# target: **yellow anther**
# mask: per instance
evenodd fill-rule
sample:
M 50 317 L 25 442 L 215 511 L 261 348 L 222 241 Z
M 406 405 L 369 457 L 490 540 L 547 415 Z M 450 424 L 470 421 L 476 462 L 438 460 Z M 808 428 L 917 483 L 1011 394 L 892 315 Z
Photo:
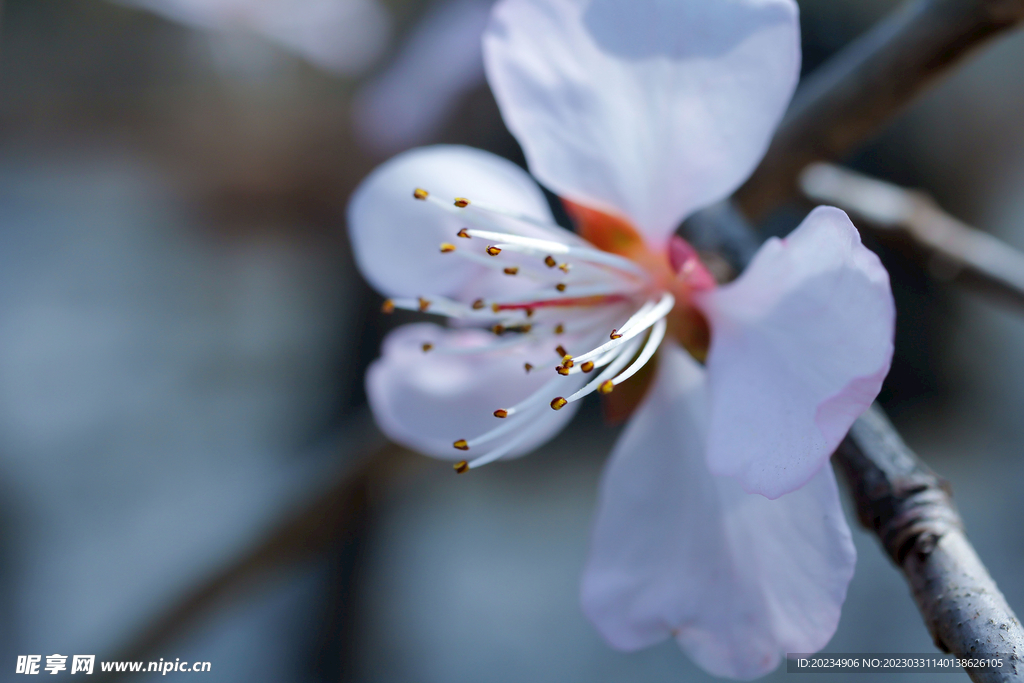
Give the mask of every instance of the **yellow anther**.
M 504 409 L 499 409 L 494 411 L 493 415 L 498 418 L 508 418 L 508 411 Z
M 591 361 L 587 361 L 582 363 L 580 367 L 583 373 L 587 373 L 591 372 L 594 368 L 594 363 Z
M 571 266 L 567 263 L 563 263 L 558 266 L 560 270 L 561 270 L 565 273 L 568 273 L 571 268 Z
M 427 311 L 430 305 L 430 301 L 422 297 L 418 297 L 418 307 L 421 312 Z
M 525 310 L 525 314 L 527 318 L 532 318 L 534 314 L 534 309 L 530 308 L 526 308 Z
M 506 275 L 515 275 L 518 273 L 519 269 L 518 267 L 507 267 L 503 269 L 503 271 Z
M 424 353 L 428 352 L 433 349 L 433 344 L 429 343 L 423 343 L 421 347 Z
M 461 238 L 470 239 L 471 237 L 468 232 L 467 228 L 461 228 L 457 234 L 457 236 Z
M 561 365 L 560 365 L 555 368 L 557 373 L 563 376 L 567 376 L 570 372 L 569 368 Z
M 413 197 L 418 200 L 426 200 L 429 195 L 427 191 L 421 188 L 416 188 L 413 193 Z
M 564 332 L 564 325 L 561 323 L 557 323 L 554 329 L 554 333 L 557 335 L 563 334 Z
M 561 357 L 565 357 L 569 355 L 566 350 L 563 346 L 559 345 L 560 346 L 557 346 L 555 350 L 557 354 Z
M 441 253 L 449 253 L 455 251 L 456 249 L 455 245 L 448 243 L 442 243 L 440 246 Z
M 469 469 L 468 463 L 464 460 L 459 462 L 452 465 L 456 473 L 461 474 L 467 472 Z
M 607 380 L 602 383 L 598 386 L 598 391 L 603 394 L 607 394 L 611 393 L 614 388 L 613 380 Z
M 494 334 L 499 335 L 503 334 L 506 330 L 505 326 L 500 324 L 495 324 L 491 329 Z
M 458 197 L 454 199 L 454 204 L 456 207 L 463 208 L 470 204 L 470 200 L 462 197 Z
M 468 451 L 469 449 L 468 443 L 466 439 L 460 439 L 453 443 L 454 448 L 459 450 Z
M 555 287 L 559 292 L 563 292 L 566 290 L 567 286 L 563 283 L 558 283 Z
M 562 361 L 562 365 L 567 368 L 572 368 L 574 365 L 574 361 L 570 355 L 564 355 Z
M 524 366 L 526 372 L 528 373 L 532 370 L 534 366 L 533 365 L 529 363 L 525 363 Z
M 500 254 L 502 250 L 494 245 L 486 247 L 486 253 L 492 256 L 496 256 Z
M 545 256 L 544 263 L 550 268 L 554 268 L 557 264 L 556 260 L 551 255 Z
M 610 340 L 615 340 L 620 338 L 623 336 L 620 334 L 618 334 L 618 330 L 614 328 L 610 335 Z
M 499 303 L 496 302 L 491 304 L 491 308 L 494 313 L 496 313 L 500 312 L 501 308 Z
M 555 410 L 559 410 L 569 403 L 565 398 L 561 397 L 557 397 L 551 401 L 551 407 Z
M 395 303 L 390 299 L 388 299 L 383 302 L 381 309 L 382 313 L 387 314 L 392 314 L 395 309 Z
M 471 308 L 475 310 L 481 310 L 485 305 L 484 299 L 477 299 L 471 304 Z

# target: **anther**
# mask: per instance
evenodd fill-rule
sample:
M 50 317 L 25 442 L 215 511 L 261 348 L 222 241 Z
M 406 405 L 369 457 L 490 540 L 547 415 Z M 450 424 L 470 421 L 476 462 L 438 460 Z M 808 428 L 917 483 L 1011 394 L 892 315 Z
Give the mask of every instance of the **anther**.
M 555 350 L 558 355 L 563 358 L 569 355 L 566 350 L 563 346 L 559 345 L 560 346 L 557 346 Z
M 491 304 L 491 308 L 494 313 L 499 313 L 501 309 L 500 304 L 496 302 L 495 302 Z
M 525 314 L 527 318 L 532 318 L 534 314 L 534 309 L 530 308 L 526 308 L 525 310 Z
M 416 188 L 413 193 L 413 197 L 418 200 L 426 200 L 430 194 L 427 191 L 421 188 Z
M 452 465 L 456 473 L 461 474 L 467 472 L 469 469 L 468 463 L 464 460 L 459 462 Z
M 462 197 L 458 197 L 454 199 L 454 204 L 456 207 L 463 208 L 470 204 L 470 200 Z
M 481 310 L 485 305 L 484 299 L 477 299 L 471 304 L 471 308 L 475 310 Z
M 561 397 L 557 397 L 550 402 L 551 408 L 557 411 L 564 407 L 568 402 L 565 398 Z
M 519 269 L 518 267 L 507 267 L 503 269 L 503 271 L 506 275 L 515 275 L 518 273 Z
M 457 236 L 461 238 L 470 239 L 471 237 L 468 233 L 468 232 L 467 228 L 461 228 L 457 234 Z
M 563 334 L 564 332 L 564 325 L 561 323 L 557 323 L 554 329 L 554 333 L 557 335 Z
M 423 343 L 421 348 L 424 353 L 428 352 L 433 349 L 433 344 L 429 343 Z
M 611 393 L 614 388 L 613 380 L 606 380 L 598 386 L 598 391 L 603 394 L 607 394 Z
M 556 372 L 563 376 L 568 376 L 571 370 L 563 365 L 560 365 L 556 367 Z
M 564 273 L 568 273 L 571 268 L 571 266 L 567 263 L 563 263 L 558 266 L 560 270 Z
M 504 409 L 499 409 L 494 411 L 493 415 L 498 418 L 507 418 L 508 414 L 508 411 Z
M 620 338 L 623 336 L 620 334 L 618 334 L 618 330 L 614 328 L 610 335 L 610 340 L 615 340 Z
M 551 255 L 545 256 L 544 263 L 550 268 L 554 268 L 557 264 L 556 260 Z
M 500 254 L 502 250 L 494 245 L 486 247 L 486 253 L 492 256 L 496 256 Z
M 440 246 L 441 253 L 449 253 L 455 251 L 456 249 L 455 245 L 448 243 L 442 243 Z
M 427 311 L 430 306 L 430 301 L 422 297 L 418 297 L 418 307 L 421 312 Z
M 574 361 L 570 355 L 564 355 L 562 361 L 562 365 L 567 368 L 572 368 L 574 365 Z
M 495 324 L 491 329 L 494 334 L 499 335 L 503 334 L 506 330 L 505 326 L 500 324 Z
M 381 309 L 382 313 L 387 314 L 392 314 L 395 309 L 395 303 L 390 299 L 388 299 L 383 302 Z
M 529 363 L 525 363 L 524 366 L 526 372 L 528 373 L 532 370 L 534 366 L 533 365 Z
M 460 439 L 453 443 L 454 448 L 459 450 L 468 451 L 469 449 L 468 443 L 466 439 Z
M 563 292 L 565 291 L 567 287 L 565 283 L 560 283 L 555 286 L 555 287 L 559 292 Z
M 582 363 L 580 367 L 583 373 L 587 373 L 591 372 L 594 368 L 594 363 L 591 361 L 587 361 Z

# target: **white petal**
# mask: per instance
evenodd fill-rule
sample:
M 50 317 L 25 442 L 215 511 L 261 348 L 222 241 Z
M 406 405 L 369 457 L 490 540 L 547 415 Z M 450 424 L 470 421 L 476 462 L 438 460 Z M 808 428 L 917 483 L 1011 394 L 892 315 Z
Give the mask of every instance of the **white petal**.
M 459 230 L 470 225 L 458 216 L 428 202 L 413 199 L 413 191 L 420 187 L 448 203 L 460 196 L 493 204 L 554 224 L 547 202 L 539 188 L 526 172 L 511 162 L 490 153 L 466 147 L 441 145 L 411 150 L 395 157 L 375 169 L 355 191 L 348 207 L 348 226 L 357 264 L 365 278 L 379 291 L 388 296 L 417 296 L 426 294 L 455 295 L 471 282 L 475 284 L 486 278 L 489 271 L 482 267 L 466 263 L 453 254 L 440 254 L 439 245 L 448 241 L 461 249 L 475 248 L 482 253 L 484 246 L 479 240 L 465 240 L 455 237 Z
M 611 645 L 628 651 L 652 645 L 671 636 L 702 667 L 715 675 L 746 679 L 764 675 L 776 667 L 786 652 L 814 652 L 825 646 L 836 628 L 856 557 L 831 468 L 825 467 L 801 489 L 774 500 L 742 491 L 735 479 L 711 476 L 702 460 L 706 387 L 702 370 L 679 347 L 669 346 L 662 351 L 656 383 L 620 439 L 604 474 L 590 554 L 583 579 L 582 595 L 584 610 Z
M 730 194 L 750 173 L 762 155 L 797 83 L 800 59 L 797 8 L 790 0 L 504 0 L 497 4 L 483 42 L 485 71 L 506 123 L 523 148 L 533 175 L 556 193 L 575 202 L 627 217 L 652 241 L 660 244 L 688 214 Z
M 872 403 L 889 369 L 893 348 L 895 310 L 887 273 L 876 256 L 861 244 L 859 234 L 843 211 L 825 207 L 816 209 L 787 239 L 768 241 L 741 277 L 731 284 L 696 296 L 709 320 L 712 334 L 707 366 L 712 400 L 707 461 L 713 473 L 738 477 L 746 490 L 774 498 L 798 487 L 812 477 L 827 460 L 854 421 Z
M 481 455 L 502 442 L 497 441 L 466 452 L 454 449 L 453 442 L 460 439 L 471 439 L 504 423 L 492 414 L 497 409 L 511 407 L 540 388 L 555 375 L 552 367 L 537 368 L 528 374 L 524 368 L 524 355 L 516 350 L 467 355 L 445 355 L 441 349 L 452 346 L 476 346 L 495 342 L 492 334 L 477 330 L 449 330 L 427 322 L 399 327 L 385 338 L 381 357 L 370 366 L 366 380 L 368 399 L 379 426 L 389 438 L 414 450 L 437 457 L 454 460 L 471 459 Z M 523 427 L 535 433 L 512 452 L 512 457 L 527 453 L 557 434 L 574 415 L 577 404 L 571 404 L 556 413 L 545 404 L 538 416 L 545 421 L 541 428 L 535 428 L 525 419 Z M 422 343 L 433 343 L 434 349 L 426 354 L 422 349 Z M 567 387 L 577 387 L 573 379 L 566 378 Z

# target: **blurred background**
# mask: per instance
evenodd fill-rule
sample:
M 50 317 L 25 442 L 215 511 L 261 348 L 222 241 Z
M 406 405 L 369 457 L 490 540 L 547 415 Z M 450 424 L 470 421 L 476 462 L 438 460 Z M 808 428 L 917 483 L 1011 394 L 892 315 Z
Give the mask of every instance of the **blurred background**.
M 379 316 L 380 299 L 354 271 L 343 213 L 350 192 L 371 168 L 399 150 L 435 141 L 474 145 L 524 163 L 483 80 L 478 39 L 491 2 L 482 0 L 3 0 L 0 18 L 0 658 L 7 673 L 18 654 L 95 654 L 97 659 L 210 660 L 209 680 L 442 683 L 708 681 L 671 643 L 630 655 L 608 649 L 579 611 L 577 597 L 597 479 L 618 428 L 602 424 L 598 405 L 586 405 L 573 426 L 533 456 L 456 478 L 447 464 L 385 447 L 366 408 L 361 379 L 392 319 Z M 1011 605 L 1024 610 L 1024 527 L 1020 525 L 1024 468 L 1024 316 L 936 279 L 911 256 L 873 243 L 892 273 L 899 314 L 896 359 L 881 399 L 911 446 L 952 483 L 971 538 Z M 1000 39 L 932 90 L 846 162 L 873 175 L 928 191 L 952 214 L 1024 250 L 1024 34 Z M 933 652 L 933 647 L 902 578 L 866 532 L 854 528 L 860 559 L 838 631 L 827 650 L 836 652 Z M 895 7 L 895 0 L 801 0 L 807 72 Z M 796 204 L 774 215 L 770 230 L 789 231 L 808 208 Z

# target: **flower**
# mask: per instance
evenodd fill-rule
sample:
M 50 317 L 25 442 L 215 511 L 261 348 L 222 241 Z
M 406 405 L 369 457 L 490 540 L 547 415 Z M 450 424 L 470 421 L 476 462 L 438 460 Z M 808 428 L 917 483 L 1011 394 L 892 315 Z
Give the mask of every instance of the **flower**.
M 610 391 L 654 361 L 654 381 L 615 447 L 606 469 L 582 589 L 583 610 L 612 646 L 636 650 L 672 636 L 698 664 L 717 675 L 752 679 L 775 668 L 784 652 L 817 652 L 835 630 L 856 558 L 828 458 L 852 423 L 876 396 L 891 360 L 895 312 L 886 272 L 841 210 L 816 208 L 788 238 L 769 240 L 738 280 L 718 287 L 693 248 L 672 233 L 684 217 L 732 192 L 756 165 L 791 96 L 799 70 L 798 12 L 792 0 L 502 0 L 496 4 L 483 42 L 486 73 L 508 127 L 521 143 L 533 176 L 563 198 L 580 234 L 557 228 L 541 190 L 519 167 L 483 151 L 445 146 L 412 149 L 377 168 L 353 195 L 347 218 L 357 263 L 369 282 L 388 297 L 385 309 L 406 308 L 449 317 L 449 328 L 423 322 L 396 328 L 367 374 L 368 396 L 377 421 L 389 437 L 416 450 L 457 461 L 457 471 L 524 454 L 560 431 L 583 395 Z

